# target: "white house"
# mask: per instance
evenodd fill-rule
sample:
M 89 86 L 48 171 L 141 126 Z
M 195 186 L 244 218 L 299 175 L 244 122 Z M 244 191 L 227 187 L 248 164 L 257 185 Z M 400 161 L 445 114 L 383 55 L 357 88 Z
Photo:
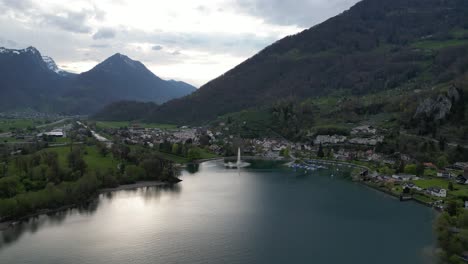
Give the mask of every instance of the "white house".
M 447 191 L 444 189 L 437 187 L 431 187 L 426 190 L 430 195 L 438 197 L 443 197 L 443 198 L 447 196 Z
M 38 134 L 37 136 L 40 137 L 44 135 L 46 136 L 59 137 L 65 137 L 65 133 L 64 133 L 63 129 L 55 129 L 51 131 Z
M 419 191 L 420 191 L 424 190 L 413 183 L 407 183 L 403 185 L 403 187 L 416 190 Z
M 468 201 L 465 201 L 465 209 L 468 209 Z
M 323 144 L 335 144 L 344 143 L 347 139 L 347 137 L 338 135 L 331 135 L 333 136 L 327 135 L 318 135 L 314 141 L 315 146 L 316 145 Z
M 392 175 L 392 178 L 400 181 L 407 181 L 416 180 L 420 179 L 415 175 L 405 174 L 398 174 L 396 175 Z
M 453 175 L 448 171 L 440 171 L 438 172 L 437 173 L 437 177 L 448 178 L 452 178 Z
M 377 130 L 373 127 L 368 125 L 366 125 L 362 126 L 356 127 L 352 129 L 351 134 L 355 135 L 356 134 L 376 134 Z

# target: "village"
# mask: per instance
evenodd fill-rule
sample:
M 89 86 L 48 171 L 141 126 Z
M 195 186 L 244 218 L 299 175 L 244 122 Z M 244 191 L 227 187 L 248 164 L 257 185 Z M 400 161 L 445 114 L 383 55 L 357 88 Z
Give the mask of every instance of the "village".
M 458 200 L 464 203 L 464 207 L 468 209 L 468 163 L 459 161 L 452 164 L 436 164 L 429 162 L 420 163 L 408 154 L 398 153 L 387 155 L 376 152 L 376 145 L 384 141 L 384 136 L 374 127 L 367 125 L 360 126 L 353 128 L 349 136 L 335 135 L 316 135 L 313 142 L 292 142 L 280 137 L 272 138 L 265 138 L 243 139 L 231 133 L 226 126 L 210 127 L 190 127 L 186 126 L 166 128 L 156 127 L 148 127 L 143 124 L 134 123 L 116 128 L 102 127 L 94 122 L 84 121 L 68 121 L 34 129 L 26 129 L 10 131 L 2 134 L 3 143 L 11 146 L 11 155 L 21 154 L 26 145 L 38 142 L 50 146 L 59 146 L 69 144 L 71 135 L 75 144 L 80 144 L 87 133 L 91 133 L 97 140 L 103 142 L 130 145 L 137 145 L 173 155 L 182 155 L 180 149 L 187 144 L 198 148 L 217 157 L 234 156 L 239 147 L 242 151 L 242 155 L 270 159 L 279 159 L 294 160 L 296 164 L 300 164 L 305 170 L 316 168 L 314 161 L 326 160 L 368 168 L 362 171 L 357 180 L 369 186 L 389 193 L 405 200 L 414 199 L 426 204 L 441 209 L 445 207 L 447 200 Z M 173 152 L 174 148 L 179 151 Z

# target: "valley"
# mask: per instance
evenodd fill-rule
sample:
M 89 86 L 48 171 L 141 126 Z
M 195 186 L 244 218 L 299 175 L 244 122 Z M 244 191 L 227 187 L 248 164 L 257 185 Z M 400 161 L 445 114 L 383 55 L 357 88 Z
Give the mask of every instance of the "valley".
M 102 28 L 93 30 L 93 44 L 75 49 L 83 62 L 105 57 L 89 70 L 78 74 L 67 72 L 33 46 L 24 49 L 0 48 L 0 239 L 0 260 L 33 259 L 32 254 L 20 254 L 33 247 L 41 258 L 38 263 L 53 263 L 45 246 L 58 247 L 67 234 L 77 238 L 81 250 L 57 254 L 62 263 L 78 263 L 69 256 L 95 263 L 152 263 L 156 259 L 163 263 L 335 263 L 429 263 L 460 264 L 468 261 L 468 1 L 461 0 L 362 0 L 335 16 L 290 35 L 287 20 L 275 30 L 282 37 L 273 42 L 268 38 L 270 18 L 254 20 L 262 26 L 239 42 L 228 42 L 229 34 L 185 36 L 179 32 Z M 185 82 L 162 79 L 149 69 L 161 69 L 161 76 L 179 75 L 191 81 L 195 75 L 212 75 L 221 64 L 234 61 L 242 63 L 197 88 Z M 256 46 L 253 40 L 259 37 L 271 43 L 249 57 L 235 47 L 241 44 Z M 139 40 L 120 45 L 105 44 L 123 36 Z M 200 50 L 204 39 L 209 42 L 210 52 Z M 213 10 L 197 7 L 207 18 Z M 256 4 L 251 13 L 271 4 Z M 36 242 L 49 236 L 54 238 L 41 245 Z M 150 66 L 121 53 L 135 55 Z M 135 247 L 122 246 L 121 241 L 131 241 Z M 103 260 L 113 251 L 117 258 Z M 228 46 L 217 51 L 218 41 Z M 88 244 L 97 245 L 92 253 Z M 155 34 L 145 38 L 143 32 Z M 86 233 L 73 232 L 73 227 Z

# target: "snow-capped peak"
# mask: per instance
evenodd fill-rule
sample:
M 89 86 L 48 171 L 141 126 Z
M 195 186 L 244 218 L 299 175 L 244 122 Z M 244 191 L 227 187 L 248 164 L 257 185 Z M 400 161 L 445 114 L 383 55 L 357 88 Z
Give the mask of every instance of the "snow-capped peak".
M 51 57 L 47 56 L 42 56 L 42 59 L 46 65 L 48 69 L 58 74 L 64 76 L 68 76 L 72 74 L 68 72 L 59 68 L 55 62 Z
M 46 56 L 42 56 L 43 61 L 45 62 L 47 66 L 50 70 L 55 72 L 59 74 L 60 73 L 63 71 L 59 69 L 54 60 L 50 57 Z
M 34 47 L 30 47 L 23 49 L 10 49 L 2 47 L 0 47 L 0 54 L 15 54 L 17 55 L 25 53 L 31 53 L 35 55 L 40 55 L 39 51 L 35 48 Z
M 31 46 L 29 47 L 22 51 L 24 51 L 29 52 L 33 54 L 40 54 L 38 50 L 35 48 Z

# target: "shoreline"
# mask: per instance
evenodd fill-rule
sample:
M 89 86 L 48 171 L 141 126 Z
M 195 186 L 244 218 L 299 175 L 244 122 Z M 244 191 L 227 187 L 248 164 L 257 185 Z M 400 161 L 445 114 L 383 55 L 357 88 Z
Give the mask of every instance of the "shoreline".
M 31 218 L 67 210 L 70 209 L 75 208 L 81 205 L 92 201 L 98 198 L 99 195 L 113 192 L 117 191 L 130 190 L 148 187 L 158 187 L 169 186 L 173 184 L 169 182 L 155 181 L 141 181 L 143 182 L 138 182 L 134 184 L 121 185 L 117 187 L 113 188 L 108 188 L 100 189 L 91 197 L 82 203 L 76 204 L 65 205 L 58 208 L 52 209 L 43 209 L 33 213 L 11 220 L 4 221 L 0 221 L 0 231 L 4 231 L 10 228 L 23 221 L 29 220 Z
M 132 184 L 121 185 L 114 188 L 106 188 L 98 190 L 97 193 L 81 204 L 97 199 L 99 195 L 118 191 L 138 189 L 148 187 L 160 187 L 173 185 L 174 183 L 158 181 L 143 181 Z M 0 232 L 10 228 L 18 223 L 41 215 L 59 212 L 80 206 L 80 204 L 70 204 L 72 205 L 67 205 L 54 209 L 44 209 L 36 212 L 16 219 L 5 221 L 0 221 Z M 365 169 L 370 172 L 372 171 L 369 167 L 342 161 L 335 160 L 331 160 L 309 159 L 311 161 L 328 165 L 337 164 L 356 168 Z M 390 196 L 394 198 L 399 199 L 397 195 L 392 193 L 388 190 L 384 190 L 378 187 L 359 180 L 360 181 L 353 181 L 362 185 Z M 205 159 L 193 161 L 192 163 L 199 164 L 210 161 L 221 160 L 225 159 L 227 157 L 218 157 L 216 158 Z M 413 201 L 419 204 L 433 209 L 438 212 L 438 210 L 428 203 L 413 198 L 409 201 Z M 245 157 L 252 159 L 268 159 L 264 157 Z M 289 162 L 290 163 L 294 163 L 294 160 Z
M 138 182 L 133 184 L 121 185 L 117 187 L 113 188 L 107 188 L 101 189 L 98 191 L 98 195 L 116 191 L 129 190 L 136 189 L 148 187 L 154 187 L 167 186 L 172 185 L 172 184 L 168 182 L 156 181 L 141 181 L 143 182 Z
M 369 173 L 373 171 L 373 170 L 366 166 L 342 161 L 334 160 L 327 160 L 313 159 L 309 159 L 312 161 L 324 164 L 339 164 L 362 169 L 366 169 Z M 380 192 L 397 199 L 401 198 L 397 195 L 387 190 L 382 189 L 377 186 L 372 185 L 365 182 L 361 180 L 358 181 L 352 180 L 366 187 Z M 437 212 L 441 212 L 436 208 L 434 207 L 430 204 L 420 200 L 416 199 L 412 196 L 410 201 L 411 201 L 424 206 L 432 209 Z

